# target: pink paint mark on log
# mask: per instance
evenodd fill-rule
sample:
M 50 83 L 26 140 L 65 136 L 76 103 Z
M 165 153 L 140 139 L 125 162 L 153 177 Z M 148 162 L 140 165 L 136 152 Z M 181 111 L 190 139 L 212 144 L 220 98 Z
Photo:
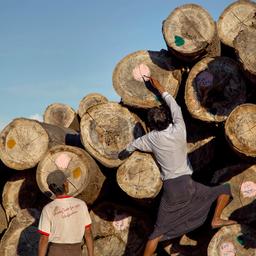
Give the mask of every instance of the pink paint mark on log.
M 121 231 L 127 229 L 129 226 L 129 216 L 125 214 L 115 214 L 115 219 L 114 217 L 113 225 L 116 230 Z
M 55 163 L 56 164 L 58 168 L 62 169 L 66 169 L 68 166 L 71 160 L 71 159 L 67 154 L 63 153 L 61 154 L 56 158 Z
M 148 81 L 150 76 L 151 76 L 151 74 L 150 70 L 148 66 L 142 63 L 143 64 L 138 65 L 134 68 L 132 72 L 134 79 L 140 82 L 147 81 Z
M 220 255 L 223 256 L 235 256 L 236 254 L 236 252 L 234 244 L 231 242 L 224 242 L 220 245 L 219 250 L 220 248 Z
M 243 182 L 241 186 L 241 191 L 244 197 L 253 198 L 251 197 L 256 197 L 256 183 L 255 183 L 251 181 L 245 181 L 247 182 Z

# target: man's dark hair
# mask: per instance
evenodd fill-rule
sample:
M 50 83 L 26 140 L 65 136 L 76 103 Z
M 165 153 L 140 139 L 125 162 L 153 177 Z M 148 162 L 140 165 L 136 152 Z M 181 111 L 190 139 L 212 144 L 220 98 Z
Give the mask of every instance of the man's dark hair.
M 160 131 L 166 129 L 172 121 L 171 113 L 170 112 L 169 108 L 163 105 L 159 106 L 161 107 L 155 107 L 149 110 L 147 117 L 148 119 L 149 125 L 151 130 L 155 130 Z
M 65 191 L 64 184 L 61 186 L 57 186 L 57 185 L 53 183 L 49 185 L 49 188 L 55 195 L 59 196 L 57 195 L 63 195 Z

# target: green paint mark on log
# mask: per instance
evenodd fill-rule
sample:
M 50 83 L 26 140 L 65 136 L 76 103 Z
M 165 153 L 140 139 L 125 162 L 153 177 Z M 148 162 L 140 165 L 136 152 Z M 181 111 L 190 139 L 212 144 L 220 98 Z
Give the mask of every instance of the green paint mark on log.
M 176 46 L 181 46 L 185 44 L 185 40 L 181 37 L 179 36 L 175 36 L 175 42 Z

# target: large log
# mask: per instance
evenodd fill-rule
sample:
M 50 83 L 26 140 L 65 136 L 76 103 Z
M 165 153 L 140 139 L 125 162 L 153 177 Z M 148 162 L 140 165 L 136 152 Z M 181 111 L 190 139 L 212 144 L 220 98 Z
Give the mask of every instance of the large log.
M 251 166 L 246 164 L 242 164 L 238 165 L 232 166 L 216 171 L 213 178 L 213 183 L 222 183 L 226 182 L 230 184 L 231 190 L 233 196 L 233 200 L 226 206 L 222 213 L 221 217 L 224 219 L 228 219 L 228 218 L 236 220 L 240 223 L 251 223 L 255 222 L 256 200 L 256 165 Z
M 133 141 L 136 137 L 140 136 L 144 133 L 143 128 L 143 123 L 136 115 L 132 113 L 126 108 L 117 103 L 108 102 L 103 104 L 97 105 L 90 108 L 83 116 L 81 120 L 81 134 L 82 142 L 85 148 L 91 155 L 105 166 L 110 168 L 119 166 L 123 162 L 118 157 L 118 153 L 125 148 L 129 142 Z
M 108 101 L 108 99 L 104 96 L 98 93 L 91 93 L 87 95 L 80 101 L 78 111 L 77 111 L 80 118 L 85 114 L 90 107 L 103 103 L 107 103 Z
M 19 212 L 17 216 L 13 218 L 7 230 L 4 234 L 1 240 L 0 245 L 0 256 L 13 256 L 22 255 L 37 256 L 38 250 L 38 246 L 40 234 L 37 232 L 38 222 L 40 216 L 40 212 L 35 209 L 24 209 Z
M 234 47 L 236 51 L 239 61 L 242 63 L 245 74 L 251 82 L 255 85 L 256 83 L 256 51 L 255 47 L 256 43 L 256 31 L 255 27 L 251 28 L 248 28 L 241 31 L 239 33 L 235 39 L 234 42 Z M 256 23 L 256 18 L 255 20 L 255 25 Z
M 138 51 L 130 54 L 123 58 L 116 66 L 113 72 L 113 86 L 116 91 L 121 97 L 123 102 L 127 105 L 142 108 L 149 108 L 160 105 L 160 101 L 161 97 L 156 97 L 150 84 L 147 77 L 143 77 L 143 75 L 152 76 L 160 81 L 160 82 L 169 93 L 175 97 L 177 94 L 181 80 L 181 70 L 175 67 L 175 62 L 172 57 L 165 51 L 163 50 L 159 52 L 153 51 Z
M 12 121 L 1 131 L 0 136 L 0 151 L 1 159 L 5 165 L 13 169 L 20 170 L 28 169 L 36 166 L 48 149 L 55 145 L 73 143 L 73 138 L 78 138 L 79 134 L 75 131 L 71 129 L 48 124 L 44 123 L 34 120 L 23 118 L 17 118 Z
M 256 255 L 256 239 L 255 241 L 256 234 L 255 230 L 245 225 L 240 225 L 236 224 L 238 225 L 234 225 L 223 227 L 215 234 L 209 244 L 208 249 L 208 256 L 251 256 Z
M 234 109 L 230 114 L 227 119 L 225 123 L 225 132 L 226 138 L 234 151 L 245 158 L 250 158 L 256 159 L 256 104 L 246 103 L 248 104 L 242 104 Z
M 79 123 L 76 112 L 73 108 L 66 104 L 58 103 L 53 103 L 48 106 L 45 111 L 43 117 L 44 122 L 46 123 L 64 127 L 73 129 L 79 131 Z
M 116 174 L 117 182 L 121 189 L 125 192 L 131 197 L 140 199 L 147 198 L 153 198 L 157 196 L 161 189 L 162 185 L 162 180 L 161 182 L 159 167 L 154 159 L 151 154 L 138 152 L 134 152 L 118 169 Z
M 174 9 L 164 21 L 162 30 L 165 41 L 169 50 L 173 53 L 179 58 L 188 62 L 194 61 L 207 56 L 209 57 L 220 56 L 220 41 L 218 37 L 216 25 L 213 19 L 209 13 L 205 9 L 198 5 L 194 4 L 186 4 L 181 6 Z
M 53 199 L 55 196 L 51 192 L 48 187 L 46 180 L 48 175 L 52 172 L 58 169 L 62 170 L 68 177 L 69 185 L 69 190 L 68 195 L 75 196 L 83 192 L 83 194 L 80 198 L 87 202 L 85 203 L 92 204 L 96 200 L 100 192 L 103 183 L 105 179 L 94 159 L 84 150 L 77 147 L 63 145 L 52 147 L 45 155 L 39 163 L 37 169 L 36 176 L 36 180 L 39 187 L 42 192 L 46 195 Z
M 254 1 L 244 0 L 240 1 L 237 1 L 229 5 L 222 13 L 219 18 L 217 22 L 217 27 L 219 36 L 221 41 L 226 45 L 230 47 L 233 47 L 234 39 L 236 38 L 240 31 L 241 31 L 248 27 L 255 26 L 256 22 L 256 15 L 255 17 L 256 9 L 256 5 Z
M 111 203 L 105 202 L 92 209 L 90 213 L 92 220 L 92 230 L 95 241 L 95 245 L 98 246 L 96 250 L 100 253 L 96 255 L 106 256 L 113 255 L 113 256 L 122 255 L 138 256 L 142 255 L 147 238 L 152 227 L 152 224 L 150 220 L 147 215 L 131 208 L 127 206 L 123 206 Z M 104 242 L 104 238 L 108 238 L 106 237 L 111 237 L 111 239 L 107 239 L 112 244 L 107 244 L 108 248 L 101 243 L 97 244 L 97 240 Z M 111 254 L 108 254 L 110 250 L 111 250 Z
M 22 209 L 29 208 L 40 207 L 41 202 L 38 200 L 41 194 L 41 192 L 38 187 L 36 181 L 35 174 L 35 170 L 25 171 L 21 173 L 16 173 L 10 177 L 6 183 L 5 183 L 2 195 L 2 200 L 3 206 L 5 210 L 8 222 L 12 218 L 16 216 L 18 212 Z
M 186 81 L 185 94 L 185 103 L 192 117 L 207 122 L 223 122 L 234 108 L 246 101 L 246 85 L 239 64 L 231 58 L 225 57 L 218 57 L 214 58 L 205 58 L 199 61 L 191 70 Z

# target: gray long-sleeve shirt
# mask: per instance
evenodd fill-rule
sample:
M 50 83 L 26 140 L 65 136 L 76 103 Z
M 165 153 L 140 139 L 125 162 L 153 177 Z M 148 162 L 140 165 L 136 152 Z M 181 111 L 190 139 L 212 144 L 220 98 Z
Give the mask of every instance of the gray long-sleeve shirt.
M 180 176 L 192 173 L 192 168 L 189 162 L 187 155 L 186 129 L 181 110 L 180 106 L 176 102 L 174 98 L 168 93 L 164 92 L 162 95 L 162 97 L 166 102 L 170 109 L 172 115 L 173 121 L 165 130 L 160 131 L 154 130 L 135 140 L 127 146 L 126 150 L 132 152 L 137 149 L 141 151 L 148 152 L 152 152 L 155 156 L 155 157 L 161 168 L 161 176 L 162 180 L 172 179 Z

